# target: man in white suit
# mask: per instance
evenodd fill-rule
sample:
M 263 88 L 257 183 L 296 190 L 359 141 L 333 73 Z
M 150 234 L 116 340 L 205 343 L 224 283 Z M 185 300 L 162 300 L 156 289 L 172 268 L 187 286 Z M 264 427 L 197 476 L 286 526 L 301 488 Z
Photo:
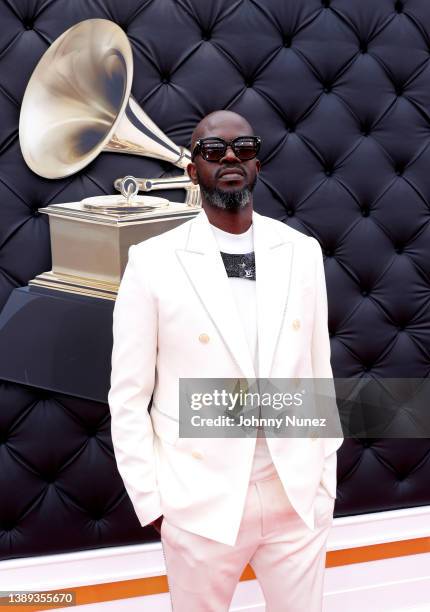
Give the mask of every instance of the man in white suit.
M 161 532 L 173 609 L 180 612 L 227 611 L 242 570 L 250 563 L 260 583 L 270 612 L 315 612 L 321 610 L 326 543 L 336 495 L 336 452 L 343 438 L 268 438 L 260 430 L 256 438 L 179 438 L 179 379 L 184 378 L 332 378 L 323 257 L 318 242 L 282 223 L 253 212 L 252 192 L 261 166 L 257 158 L 260 142 L 247 121 L 235 113 L 220 111 L 205 117 L 194 131 L 189 176 L 201 188 L 203 209 L 194 219 L 174 229 L 130 248 L 129 257 L 114 310 L 112 372 L 109 400 L 112 419 L 112 437 L 118 468 L 142 526 L 152 523 Z

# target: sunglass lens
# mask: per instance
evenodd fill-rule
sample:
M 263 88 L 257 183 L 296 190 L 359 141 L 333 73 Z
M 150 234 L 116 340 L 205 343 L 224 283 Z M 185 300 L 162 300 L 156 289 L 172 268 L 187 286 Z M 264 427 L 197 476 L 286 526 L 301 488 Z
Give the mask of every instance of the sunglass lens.
M 202 154 L 205 160 L 210 161 L 218 161 L 224 156 L 225 152 L 225 145 L 220 142 L 214 142 L 212 143 L 205 143 L 201 145 Z
M 258 144 L 256 140 L 252 139 L 244 139 L 235 142 L 235 152 L 238 157 L 243 161 L 251 159 L 257 155 L 258 151 Z

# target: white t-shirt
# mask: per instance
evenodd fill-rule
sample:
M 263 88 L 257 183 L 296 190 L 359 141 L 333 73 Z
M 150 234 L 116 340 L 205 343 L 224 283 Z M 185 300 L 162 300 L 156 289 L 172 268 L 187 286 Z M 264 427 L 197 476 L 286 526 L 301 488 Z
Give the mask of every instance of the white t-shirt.
M 256 282 L 243 278 L 229 277 L 228 279 L 244 329 L 257 378 L 259 373 L 258 362 L 257 304 L 256 297 Z M 247 231 L 241 234 L 231 234 L 211 225 L 220 251 L 226 253 L 243 254 L 253 252 L 254 248 L 253 233 L 253 225 Z M 263 431 L 259 429 L 250 479 L 251 482 L 270 478 L 276 476 L 277 472 L 272 460 Z M 258 268 L 255 273 L 258 275 Z

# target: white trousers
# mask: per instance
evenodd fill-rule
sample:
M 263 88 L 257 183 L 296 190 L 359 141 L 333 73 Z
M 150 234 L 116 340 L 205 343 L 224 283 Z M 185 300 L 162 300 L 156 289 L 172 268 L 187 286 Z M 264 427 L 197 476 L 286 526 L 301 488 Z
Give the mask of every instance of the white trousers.
M 327 537 L 333 521 L 334 501 L 321 486 L 317 492 L 315 530 L 310 530 L 293 508 L 277 475 L 276 477 L 249 484 L 244 512 L 236 544 L 231 546 L 205 538 L 182 529 L 163 519 L 161 534 L 173 612 L 228 612 L 235 588 L 246 565 L 250 563 L 262 588 L 266 602 L 266 612 L 322 612 L 323 588 Z

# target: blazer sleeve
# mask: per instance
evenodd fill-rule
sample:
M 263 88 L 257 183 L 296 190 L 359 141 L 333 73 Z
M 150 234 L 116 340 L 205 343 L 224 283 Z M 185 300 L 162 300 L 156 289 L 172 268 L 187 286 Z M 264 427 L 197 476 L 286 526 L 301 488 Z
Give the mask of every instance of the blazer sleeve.
M 326 457 L 336 452 L 343 442 L 343 434 L 336 399 L 336 395 L 331 364 L 331 350 L 328 326 L 328 311 L 327 294 L 323 258 L 321 247 L 315 238 L 310 238 L 314 248 L 315 264 L 315 280 L 316 296 L 315 300 L 311 350 L 314 387 L 324 405 L 324 414 L 327 418 L 329 430 L 336 437 L 324 438 Z M 336 487 L 332 482 L 330 486 L 331 491 Z M 332 477 L 335 478 L 335 468 Z
M 129 250 L 129 259 L 119 289 L 113 315 L 113 341 L 111 382 L 108 398 L 111 415 L 111 434 L 118 469 L 141 525 L 146 525 L 162 514 L 156 474 L 152 423 L 148 410 L 154 387 L 157 349 L 157 336 L 158 320 L 156 302 L 145 274 L 138 275 L 137 247 L 133 246 Z
M 316 299 L 315 303 L 311 353 L 312 355 L 312 366 L 314 378 L 332 378 L 333 376 L 330 359 L 331 355 L 331 351 L 328 327 L 328 315 L 327 294 L 323 258 L 321 247 L 315 238 L 311 238 L 314 251 L 315 271 L 315 279 Z

